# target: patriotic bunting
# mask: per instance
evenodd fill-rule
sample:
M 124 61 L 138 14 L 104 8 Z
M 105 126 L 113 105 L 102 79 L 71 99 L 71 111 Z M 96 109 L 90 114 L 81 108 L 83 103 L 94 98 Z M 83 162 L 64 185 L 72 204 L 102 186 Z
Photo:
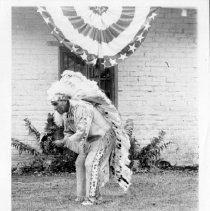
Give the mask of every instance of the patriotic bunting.
M 72 52 L 80 56 L 86 63 L 95 65 L 98 59 L 103 59 L 103 63 L 104 67 L 114 66 L 128 58 L 141 45 L 149 31 L 156 15 L 157 8 L 150 9 L 149 7 L 139 7 L 129 6 L 116 8 L 108 7 L 82 7 L 71 6 L 67 7 L 38 7 L 37 13 L 39 12 L 50 29 L 50 33 L 55 36 L 57 40 L 68 48 Z

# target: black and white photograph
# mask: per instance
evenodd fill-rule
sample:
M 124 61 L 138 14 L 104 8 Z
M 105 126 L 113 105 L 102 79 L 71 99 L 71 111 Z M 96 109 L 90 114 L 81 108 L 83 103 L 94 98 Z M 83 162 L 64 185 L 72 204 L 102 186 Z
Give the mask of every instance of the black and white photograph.
M 7 8 L 9 12 L 10 46 L 3 45 L 2 52 L 8 48 L 11 58 L 7 58 L 11 63 L 9 81 L 11 92 L 7 91 L 5 84 L 6 80 L 3 73 L 0 92 L 6 92 L 1 100 L 6 101 L 4 96 L 11 95 L 10 109 L 10 129 L 8 133 L 9 139 L 1 140 L 8 143 L 10 158 L 8 167 L 10 174 L 10 210 L 15 211 L 75 211 L 80 210 L 99 211 L 103 210 L 114 211 L 129 211 L 133 210 L 154 211 L 187 211 L 208 210 L 208 201 L 199 197 L 204 195 L 209 183 L 204 180 L 207 176 L 200 173 L 209 171 L 208 139 L 208 111 L 209 45 L 209 2 L 205 0 L 201 4 L 177 3 L 181 1 L 166 5 L 165 3 L 131 2 L 124 3 L 88 2 L 79 4 L 71 1 L 57 4 L 48 2 L 28 4 L 9 4 Z M 2 182 L 7 177 L 2 176 Z M 7 72 L 4 67 L 2 72 Z

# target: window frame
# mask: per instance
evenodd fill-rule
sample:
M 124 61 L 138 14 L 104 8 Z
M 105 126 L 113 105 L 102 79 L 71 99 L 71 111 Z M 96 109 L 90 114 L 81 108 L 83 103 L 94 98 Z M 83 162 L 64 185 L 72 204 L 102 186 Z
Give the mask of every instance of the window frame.
M 113 70 L 111 69 L 110 71 L 112 75 L 112 81 L 110 82 L 114 83 L 114 87 L 113 85 L 111 90 L 110 90 L 112 94 L 112 98 L 111 100 L 115 107 L 118 107 L 118 66 L 113 66 L 115 67 L 110 67 L 114 69 Z M 63 61 L 63 53 L 66 52 L 68 53 L 69 51 L 69 49 L 64 46 L 58 46 L 58 77 L 60 80 L 62 72 L 64 69 L 62 61 Z M 87 64 L 83 64 L 85 65 L 86 73 L 86 77 L 89 78 L 89 73 L 88 66 Z M 79 58 L 77 59 L 82 60 L 75 54 L 74 53 L 75 58 Z

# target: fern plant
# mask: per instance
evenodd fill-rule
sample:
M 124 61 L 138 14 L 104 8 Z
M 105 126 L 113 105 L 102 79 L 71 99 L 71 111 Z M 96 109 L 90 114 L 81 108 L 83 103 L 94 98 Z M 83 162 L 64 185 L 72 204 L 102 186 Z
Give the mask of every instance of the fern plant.
M 41 148 L 43 152 L 43 154 L 50 155 L 59 155 L 63 154 L 63 148 L 55 146 L 53 143 L 53 141 L 60 139 L 62 139 L 64 136 L 63 132 L 64 128 L 63 127 L 59 127 L 55 124 L 54 119 L 54 118 L 53 114 L 48 113 L 48 116 L 44 131 L 46 132 L 40 137 L 40 141 L 39 143 Z
M 158 162 L 162 160 L 160 158 L 161 154 L 161 150 L 162 151 L 168 147 L 168 145 L 172 143 L 173 142 L 166 142 L 164 141 L 164 137 L 166 133 L 164 131 L 160 131 L 158 137 L 154 137 L 151 141 L 151 143 L 142 148 L 138 154 L 137 157 L 138 161 L 139 159 L 139 164 L 141 168 L 149 168 L 153 166 L 158 166 Z
M 24 121 L 25 121 L 25 125 L 28 129 L 29 130 L 29 134 L 34 134 L 37 140 L 41 139 L 40 138 L 40 132 L 32 125 L 30 120 L 27 118 L 25 118 Z
M 34 156 L 40 155 L 40 152 L 36 150 L 36 149 L 32 147 L 27 144 L 22 143 L 20 140 L 13 138 L 12 139 L 12 143 L 11 143 L 13 147 L 17 149 L 19 152 L 19 154 L 22 154 L 22 152 L 26 152 L 32 155 L 36 155 Z
M 28 154 L 35 155 L 35 156 L 40 155 L 40 152 L 36 149 L 32 147 L 28 144 L 26 144 L 19 140 L 15 138 L 13 138 L 12 137 L 11 142 L 12 140 L 11 145 L 19 151 L 19 154 L 22 154 L 22 152 L 27 152 Z M 34 134 L 36 138 L 37 142 L 40 138 L 40 132 L 33 126 L 28 118 L 25 118 L 24 121 L 25 121 L 25 125 L 28 129 L 29 130 L 29 134 Z
M 129 137 L 130 142 L 129 157 L 130 161 L 131 161 L 129 165 L 129 168 L 133 170 L 134 161 L 137 157 L 138 153 L 137 148 L 138 143 L 134 136 L 133 137 L 134 123 L 132 119 L 127 119 L 125 123 L 124 128 L 125 131 Z
M 26 152 L 34 156 L 33 160 L 30 164 L 20 167 L 22 168 L 17 170 L 22 173 L 26 173 L 38 171 L 45 172 L 75 172 L 75 161 L 77 157 L 77 154 L 67 148 L 59 147 L 53 144 L 53 140 L 62 139 L 64 136 L 63 131 L 63 127 L 58 127 L 55 123 L 53 114 L 48 113 L 48 116 L 44 131 L 44 133 L 40 133 L 32 124 L 30 120 L 27 118 L 24 119 L 25 125 L 29 131 L 29 135 L 34 135 L 39 146 L 42 151 L 42 153 L 30 146 L 31 145 L 26 144 L 19 140 L 12 138 L 12 146 L 18 149 L 19 153 Z

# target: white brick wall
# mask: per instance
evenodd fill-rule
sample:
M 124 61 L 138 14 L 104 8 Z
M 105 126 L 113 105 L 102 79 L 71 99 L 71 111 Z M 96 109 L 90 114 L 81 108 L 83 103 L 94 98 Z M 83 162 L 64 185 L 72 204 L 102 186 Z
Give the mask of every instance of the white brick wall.
M 35 8 L 14 8 L 12 10 L 12 137 L 24 140 L 34 147 L 36 144 L 33 137 L 28 136 L 28 132 L 24 124 L 23 118 L 28 117 L 31 121 L 39 130 L 43 129 L 47 116 L 47 112 L 52 111 L 52 107 L 48 101 L 46 91 L 50 84 L 58 78 L 58 47 L 47 46 L 47 41 L 55 40 L 49 32 L 49 31 L 39 14 L 37 13 Z M 20 159 L 24 159 L 27 157 L 23 154 L 22 156 L 17 156 L 17 151 L 13 149 L 13 160 L 15 165 Z
M 180 9 L 161 9 L 160 13 L 156 19 L 154 24 L 142 46 L 131 56 L 118 66 L 118 106 L 124 120 L 128 118 L 133 118 L 135 125 L 135 135 L 141 145 L 147 144 L 152 137 L 157 136 L 160 130 L 165 130 L 167 134 L 167 140 L 172 140 L 175 144 L 163 156 L 170 161 L 179 165 L 189 165 L 197 163 L 198 152 L 197 151 L 198 141 L 197 131 L 197 98 L 196 94 L 197 88 L 196 41 L 196 17 L 195 10 L 190 10 L 187 17 L 182 17 Z M 34 8 L 13 8 L 12 13 L 12 137 L 24 140 L 34 146 L 36 146 L 36 142 L 29 136 L 25 127 L 23 119 L 28 117 L 40 131 L 44 126 L 48 112 L 53 111 L 47 99 L 46 91 L 52 82 L 58 78 L 58 47 L 54 46 L 48 46 L 46 42 L 55 40 L 49 31 L 41 17 Z M 17 151 L 13 149 L 13 162 L 14 166 L 20 160 L 24 161 L 27 155 L 17 156 Z
M 166 131 L 166 140 L 174 141 L 169 150 L 165 152 L 163 157 L 168 160 L 173 164 L 182 165 L 190 165 L 198 163 L 198 138 L 197 105 L 197 92 L 196 35 L 196 10 L 188 10 L 188 17 L 181 17 L 181 9 L 161 9 L 150 32 L 141 47 L 128 59 L 119 65 L 118 82 L 118 87 L 119 91 L 118 100 L 119 109 L 124 119 L 133 118 L 135 125 L 135 135 L 142 147 L 148 143 L 152 137 L 157 136 L 160 130 Z

